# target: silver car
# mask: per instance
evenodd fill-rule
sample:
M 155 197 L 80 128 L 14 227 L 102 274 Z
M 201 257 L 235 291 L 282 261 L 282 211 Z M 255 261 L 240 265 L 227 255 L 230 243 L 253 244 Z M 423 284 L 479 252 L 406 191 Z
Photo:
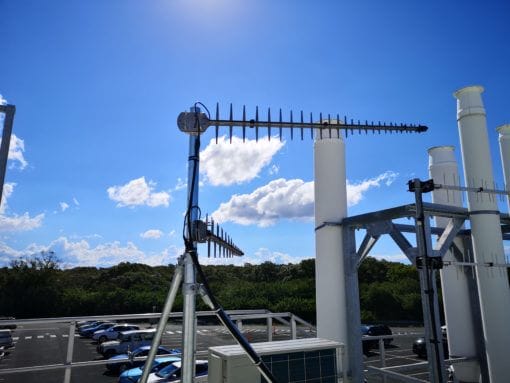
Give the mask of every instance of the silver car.
M 139 326 L 130 324 L 118 324 L 111 327 L 107 329 L 94 332 L 92 339 L 102 343 L 108 340 L 114 340 L 118 337 L 121 332 L 126 331 L 135 330 L 139 330 Z

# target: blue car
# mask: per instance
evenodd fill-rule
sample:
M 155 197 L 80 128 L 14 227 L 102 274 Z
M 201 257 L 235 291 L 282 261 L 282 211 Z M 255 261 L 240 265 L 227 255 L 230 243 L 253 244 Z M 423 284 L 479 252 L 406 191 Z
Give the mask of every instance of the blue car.
M 106 364 L 106 368 L 110 371 L 115 372 L 123 372 L 126 370 L 142 366 L 146 361 L 135 361 L 131 359 L 138 357 L 144 357 L 149 355 L 150 346 L 141 346 L 130 353 L 130 355 L 126 354 L 119 354 L 109 358 L 109 361 L 113 361 L 130 358 L 130 360 L 122 362 L 116 363 L 110 363 Z M 182 350 L 178 349 L 170 349 L 159 345 L 156 355 L 167 355 L 180 354 Z
M 118 383 L 135 383 L 141 378 L 145 365 L 138 367 L 134 368 L 124 371 L 119 377 Z M 160 358 L 156 358 L 153 363 L 150 372 L 155 373 L 172 364 L 176 362 L 180 362 L 180 357 L 162 357 Z
M 176 361 L 161 369 L 157 372 L 150 373 L 147 380 L 147 383 L 158 383 L 180 381 L 181 375 L 181 361 Z M 208 375 L 208 360 L 196 360 L 195 365 L 195 376 L 197 377 L 204 376 Z
M 79 334 L 84 337 L 92 337 L 95 331 L 103 330 L 113 326 L 115 325 L 115 323 L 108 322 L 104 323 L 103 323 L 92 326 L 88 326 L 79 330 Z

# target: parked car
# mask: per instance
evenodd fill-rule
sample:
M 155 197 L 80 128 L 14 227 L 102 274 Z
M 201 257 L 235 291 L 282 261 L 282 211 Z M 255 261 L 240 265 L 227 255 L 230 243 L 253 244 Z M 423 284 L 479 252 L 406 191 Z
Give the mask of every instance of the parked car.
M 126 370 L 142 366 L 146 361 L 140 361 L 130 360 L 122 362 L 106 364 L 106 368 L 110 371 L 115 372 L 123 372 Z M 120 354 L 111 357 L 109 360 L 113 362 L 117 360 L 128 358 L 132 359 L 134 358 L 148 356 L 150 349 L 150 345 L 146 346 L 139 347 L 130 353 Z M 182 353 L 180 349 L 169 349 L 159 345 L 156 355 L 167 355 L 178 354 Z
M 181 362 L 179 361 L 170 364 L 164 368 L 157 372 L 149 374 L 147 381 L 147 383 L 155 383 L 172 382 L 180 379 L 181 375 Z M 208 374 L 208 360 L 197 360 L 195 366 L 195 377 L 204 376 Z
M 144 363 L 144 365 L 127 370 L 122 373 L 119 377 L 118 383 L 136 383 L 141 377 L 144 369 L 146 366 Z M 150 373 L 155 373 L 161 370 L 171 364 L 180 361 L 180 357 L 163 357 L 159 358 L 155 358 L 151 367 Z
M 9 329 L 2 329 L 4 330 L 0 330 L 0 346 L 3 346 L 4 348 L 13 347 L 14 345 L 11 330 Z
M 1 323 L 1 321 L 12 321 L 16 319 L 13 317 L 5 316 L 1 316 L 0 319 L 0 329 L 16 329 L 16 324 L 12 324 L 6 325 Z
M 386 325 L 367 325 L 361 324 L 361 331 L 362 335 L 371 336 L 375 336 L 392 335 L 391 329 Z M 379 341 L 375 339 L 367 339 L 362 341 L 362 348 L 364 354 L 369 354 L 370 349 L 377 348 L 379 344 Z M 389 346 L 393 339 L 394 338 L 384 338 L 383 341 L 385 346 Z
M 108 340 L 112 340 L 117 339 L 120 333 L 124 331 L 139 330 L 139 326 L 130 324 L 118 324 L 107 329 L 94 332 L 92 339 L 97 340 L 100 344 Z
M 152 342 L 156 329 L 148 329 L 144 330 L 137 330 L 121 332 L 117 340 L 104 342 L 97 346 L 97 352 L 101 354 L 106 358 L 109 358 L 115 355 L 125 353 L 129 351 L 134 350 L 142 346 L 150 346 Z
M 108 322 L 90 327 L 90 326 L 85 327 L 79 330 L 79 334 L 84 337 L 92 337 L 95 332 L 98 331 L 105 330 L 116 325 L 116 323 Z
M 417 354 L 417 356 L 421 358 L 425 358 L 427 357 L 427 353 L 426 342 L 424 337 L 420 337 L 414 341 L 412 349 L 415 354 Z M 447 339 L 447 331 L 446 326 L 442 326 L 441 328 L 442 338 L 443 350 L 445 358 L 447 358 L 449 354 Z

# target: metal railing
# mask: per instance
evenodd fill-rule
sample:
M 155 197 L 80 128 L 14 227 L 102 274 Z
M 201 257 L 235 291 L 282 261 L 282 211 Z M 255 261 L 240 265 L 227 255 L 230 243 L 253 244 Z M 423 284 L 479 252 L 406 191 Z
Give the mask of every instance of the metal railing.
M 65 369 L 64 379 L 63 383 L 70 383 L 71 379 L 71 372 L 73 368 L 96 366 L 118 363 L 123 363 L 134 360 L 139 361 L 145 361 L 147 357 L 138 357 L 134 358 L 130 357 L 119 359 L 112 361 L 107 359 L 76 362 L 73 362 L 73 356 L 77 323 L 83 321 L 99 320 L 110 321 L 117 321 L 136 320 L 149 322 L 160 317 L 162 313 L 146 313 L 142 314 L 102 315 L 76 317 L 41 318 L 14 320 L 2 320 L 2 326 L 16 325 L 14 326 L 60 323 L 69 323 L 69 328 L 66 358 L 64 363 L 49 364 L 23 367 L 0 369 L 0 376 L 5 375 L 39 371 L 58 370 Z M 306 327 L 310 330 L 316 330 L 312 324 L 289 312 L 278 313 L 274 313 L 267 310 L 228 310 L 227 313 L 237 324 L 241 330 L 244 322 L 251 321 L 266 320 L 266 332 L 268 341 L 272 341 L 273 333 L 273 323 L 276 321 L 290 328 L 290 335 L 292 339 L 297 339 L 297 325 L 299 324 Z M 211 317 L 215 317 L 215 312 L 211 311 L 196 311 L 197 318 Z M 178 319 L 182 318 L 182 312 L 174 312 L 169 315 L 169 319 Z M 207 351 L 198 351 L 195 356 L 207 356 Z M 181 354 L 173 354 L 179 356 Z

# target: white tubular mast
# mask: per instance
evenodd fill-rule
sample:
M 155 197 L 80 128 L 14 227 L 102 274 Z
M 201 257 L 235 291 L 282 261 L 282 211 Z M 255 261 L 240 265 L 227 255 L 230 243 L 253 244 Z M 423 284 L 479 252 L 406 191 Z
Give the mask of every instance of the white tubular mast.
M 510 369 L 506 355 L 510 341 L 510 332 L 508 328 L 510 321 L 510 290 L 506 268 L 491 266 L 505 263 L 499 212 L 494 196 L 482 193 L 469 192 L 468 197 L 468 209 L 470 214 L 473 252 L 475 263 L 479 265 L 476 269 L 476 273 L 483 329 L 485 340 L 489 378 L 491 383 L 505 383 L 510 382 Z M 486 114 L 481 95 L 484 89 L 480 86 L 469 86 L 454 93 L 457 103 L 457 116 L 465 179 L 468 187 L 476 188 L 483 187 L 487 188 L 493 186 L 494 182 L 486 122 Z
M 440 272 L 445 315 L 448 335 L 449 352 L 452 357 L 460 357 L 475 358 L 477 354 L 468 280 L 471 276 L 472 269 L 452 265 L 443 268 Z M 429 174 L 435 183 L 458 186 L 459 174 L 453 146 L 437 146 L 429 149 Z M 478 382 L 480 374 L 478 363 L 473 361 L 455 364 L 455 375 L 459 380 L 467 382 Z M 439 204 L 462 207 L 461 191 L 439 189 L 435 188 L 432 193 L 432 201 Z M 443 217 L 435 217 L 436 227 L 446 228 L 449 219 Z M 456 260 L 452 251 L 448 251 L 442 259 L 455 265 Z M 456 239 L 455 243 L 459 250 L 465 254 L 465 250 L 460 239 Z
M 347 214 L 346 185 L 345 156 L 345 147 L 341 136 L 334 132 L 330 135 L 325 131 L 322 138 L 316 137 L 314 144 L 315 198 L 315 219 L 316 227 L 322 226 L 316 230 L 316 299 L 317 321 L 317 337 L 341 342 L 347 345 L 347 327 L 345 282 L 342 237 L 342 227 L 337 225 L 322 225 L 326 222 L 340 222 Z M 361 331 L 358 329 L 351 329 L 351 331 Z M 344 360 L 348 361 L 348 354 Z M 341 366 L 343 370 L 347 366 Z

